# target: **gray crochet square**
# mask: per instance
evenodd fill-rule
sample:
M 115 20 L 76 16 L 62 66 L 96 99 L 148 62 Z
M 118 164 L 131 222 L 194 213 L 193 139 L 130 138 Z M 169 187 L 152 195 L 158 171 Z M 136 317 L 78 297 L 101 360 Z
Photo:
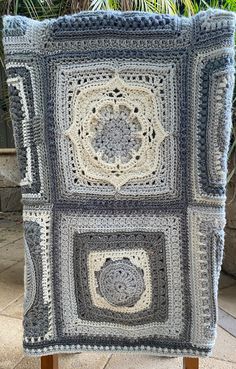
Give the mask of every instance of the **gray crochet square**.
M 82 234 L 74 233 L 74 284 L 77 303 L 77 307 L 78 315 L 81 319 L 119 323 L 126 325 L 134 325 L 158 321 L 156 322 L 166 321 L 168 314 L 168 288 L 166 266 L 164 233 L 154 233 L 129 232 L 125 233 L 86 233 Z M 115 251 L 123 251 L 123 257 L 119 256 L 119 260 L 128 260 L 132 262 L 133 256 L 138 249 L 146 250 L 148 257 L 148 264 L 144 267 L 150 268 L 151 280 L 151 302 L 150 306 L 140 311 L 134 313 L 130 313 L 128 307 L 125 312 L 114 312 L 114 310 L 109 310 L 109 306 L 105 308 L 97 308 L 93 304 L 89 287 L 89 274 L 92 272 L 88 270 L 88 258 L 91 251 L 99 251 L 103 256 L 105 251 L 109 251 L 109 259 L 112 260 Z M 124 276 L 124 283 L 130 283 L 129 276 Z M 106 279 L 104 283 L 109 283 Z M 115 287 L 113 286 L 113 292 Z

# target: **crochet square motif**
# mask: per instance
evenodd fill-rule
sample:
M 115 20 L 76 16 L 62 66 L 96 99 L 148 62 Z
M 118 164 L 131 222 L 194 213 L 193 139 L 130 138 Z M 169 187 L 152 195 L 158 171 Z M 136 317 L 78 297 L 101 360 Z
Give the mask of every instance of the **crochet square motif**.
M 25 252 L 24 336 L 23 343 L 25 354 L 38 355 L 63 352 L 98 351 L 146 352 L 163 356 L 205 356 L 211 353 L 216 335 L 218 283 L 223 251 L 227 157 L 231 126 L 231 109 L 234 80 L 234 43 L 235 15 L 227 11 L 209 10 L 190 18 L 138 12 L 88 12 L 41 21 L 37 21 L 19 16 L 4 16 L 4 45 L 11 114 L 21 179 L 24 224 Z

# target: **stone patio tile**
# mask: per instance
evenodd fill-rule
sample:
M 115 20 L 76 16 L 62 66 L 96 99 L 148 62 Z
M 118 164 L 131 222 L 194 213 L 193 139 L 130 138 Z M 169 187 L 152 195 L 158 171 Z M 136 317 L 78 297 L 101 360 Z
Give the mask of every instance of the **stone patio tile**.
M 0 260 L 0 273 L 4 271 L 14 264 L 16 263 L 16 261 L 1 259 Z
M 0 213 L 0 247 L 2 247 L 19 239 L 20 238 L 22 238 L 23 232 L 22 215 L 18 213 L 19 214 L 11 213 Z
M 40 369 L 40 358 L 38 357 L 24 357 L 20 362 L 20 363 L 15 366 L 14 369 Z M 59 366 L 59 369 L 63 369 L 62 367 L 60 368 Z
M 23 286 L 21 285 L 9 285 L 6 283 L 0 282 L 0 312 L 4 309 L 10 304 L 17 299 L 24 293 Z
M 233 285 L 236 285 L 236 279 L 235 279 L 228 275 L 222 272 L 221 271 L 219 286 L 220 289 L 229 287 Z
M 89 353 L 73 354 L 67 354 L 59 355 L 59 369 L 103 369 L 109 359 L 111 355 L 109 354 L 104 353 L 88 352 Z M 121 367 L 118 369 L 127 369 Z
M 236 284 L 232 286 L 221 290 L 220 289 L 219 296 L 219 305 L 222 309 L 230 314 L 235 317 L 236 317 Z
M 8 231 L 4 229 L 3 231 L 1 228 L 0 241 L 0 249 L 5 246 L 13 243 L 18 240 L 22 239 L 22 230 L 21 230 L 17 232 L 12 229 Z
M 13 369 L 16 364 L 23 358 L 22 341 L 22 324 L 21 320 L 2 316 L 0 316 L 0 343 L 1 341 L 0 348 L 0 369 Z
M 2 224 L 6 224 L 15 225 L 22 224 L 22 212 L 0 212 L 0 223 Z
M 106 367 L 106 369 L 183 369 L 183 358 L 164 358 L 152 355 L 145 354 L 119 353 L 117 354 L 113 354 Z
M 18 221 L 2 220 L 0 215 L 0 229 L 4 231 L 2 232 L 10 232 L 12 234 L 18 234 L 20 231 L 22 235 L 23 229 L 23 223 L 20 221 Z
M 218 310 L 218 325 L 223 328 L 223 329 L 229 333 L 235 338 L 236 338 L 236 318 L 226 312 L 220 308 Z
M 21 201 L 22 197 L 21 188 L 19 187 L 10 187 L 6 188 L 0 188 L 1 198 L 1 208 L 3 212 L 10 212 L 15 210 L 20 211 L 22 208 L 22 203 Z
M 205 359 L 201 359 L 200 362 L 200 369 L 236 369 L 236 364 L 234 363 L 229 362 L 215 359 L 211 358 L 207 358 Z
M 21 239 L 2 247 L 0 247 L 0 259 L 6 260 L 19 261 L 23 259 L 24 257 L 24 253 L 23 240 L 21 237 Z
M 15 263 L 15 264 L 6 270 L 1 273 L 0 274 L 0 282 L 7 283 L 9 287 L 10 286 L 15 285 L 19 285 L 23 286 L 24 282 L 24 261 L 22 261 Z
M 23 315 L 23 295 L 22 295 L 4 309 L 1 311 L 1 315 L 2 314 L 13 317 L 20 319 L 22 319 Z
M 235 363 L 235 369 L 236 369 L 236 339 L 230 334 L 220 327 L 218 327 L 217 332 L 217 337 L 214 349 L 213 348 L 212 358 L 228 361 L 233 362 Z
M 24 263 L 23 261 L 15 263 L 13 266 L 0 273 L 0 311 L 4 309 L 10 304 L 21 296 L 22 296 L 24 292 L 23 281 L 23 267 Z
M 22 222 L 21 224 L 20 219 L 15 221 L 13 219 L 9 219 L 2 217 L 3 212 L 2 214 L 0 211 L 0 229 L 4 229 L 17 228 L 18 226 L 22 226 Z

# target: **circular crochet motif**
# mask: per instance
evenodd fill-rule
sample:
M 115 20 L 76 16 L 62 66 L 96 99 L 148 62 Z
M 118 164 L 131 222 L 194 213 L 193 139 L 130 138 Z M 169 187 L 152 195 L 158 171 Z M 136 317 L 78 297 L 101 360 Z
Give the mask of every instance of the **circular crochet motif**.
M 145 285 L 142 270 L 134 265 L 128 260 L 120 260 L 112 261 L 110 260 L 105 263 L 102 268 L 97 274 L 98 286 L 98 293 L 112 305 L 119 306 L 125 306 L 130 307 L 134 305 L 140 298 L 145 289 Z
M 102 152 L 101 159 L 108 163 L 115 163 L 118 159 L 122 163 L 128 163 L 140 148 L 142 143 L 141 138 L 136 134 L 142 130 L 141 125 L 136 117 L 132 116 L 131 109 L 123 105 L 118 105 L 116 112 L 111 104 L 108 105 L 100 109 L 98 118 L 96 123 L 95 133 L 91 143 L 96 153 Z

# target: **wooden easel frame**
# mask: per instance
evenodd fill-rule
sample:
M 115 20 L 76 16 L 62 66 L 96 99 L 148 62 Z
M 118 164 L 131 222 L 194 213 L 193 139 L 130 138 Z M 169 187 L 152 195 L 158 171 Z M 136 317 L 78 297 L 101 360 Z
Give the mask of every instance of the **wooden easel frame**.
M 58 355 L 48 355 L 46 356 L 42 356 L 41 359 L 41 369 L 58 369 Z
M 41 369 L 59 369 L 58 366 L 58 355 L 49 355 L 47 356 L 42 356 L 41 359 Z M 184 357 L 183 360 L 183 369 L 199 369 L 199 358 L 192 358 Z
M 199 358 L 194 358 L 196 357 L 192 358 L 184 357 L 183 360 L 183 369 L 199 369 Z

